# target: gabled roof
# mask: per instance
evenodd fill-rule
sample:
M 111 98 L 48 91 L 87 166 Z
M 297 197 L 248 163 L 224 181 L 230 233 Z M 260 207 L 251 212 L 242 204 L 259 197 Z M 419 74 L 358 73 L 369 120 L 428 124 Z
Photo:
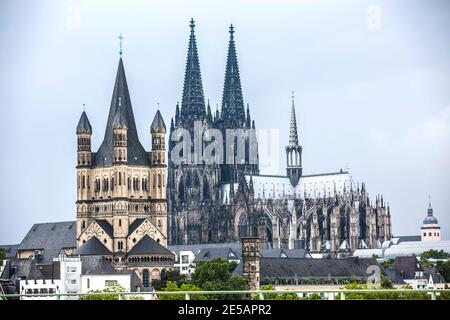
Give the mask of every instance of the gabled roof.
M 97 256 L 106 255 L 110 255 L 112 254 L 110 250 L 103 245 L 98 238 L 94 236 L 95 237 L 92 237 L 78 249 L 78 254 L 83 255 L 99 255 Z
M 76 133 L 79 134 L 85 133 L 90 134 L 92 134 L 92 128 L 86 113 L 87 112 L 83 111 L 78 123 L 76 130 Z
M 112 225 L 106 220 L 104 219 L 95 220 L 95 222 L 111 237 L 113 237 L 113 229 Z
M 93 162 L 93 166 L 96 167 L 108 166 L 112 165 L 114 157 L 113 152 L 113 123 L 120 105 L 123 110 L 123 116 L 127 124 L 127 160 L 129 165 L 150 165 L 150 161 L 148 153 L 145 151 L 139 140 L 132 108 L 130 96 L 128 89 L 122 58 L 120 58 L 115 83 L 107 122 L 104 139 L 99 149 L 95 155 Z
M 159 110 L 157 110 L 157 112 L 152 122 L 151 127 L 151 132 L 158 132 L 165 133 L 166 131 L 166 127 L 163 119 Z
M 128 253 L 128 255 L 145 254 L 168 254 L 173 255 L 173 253 L 165 247 L 147 235 L 145 235 Z
M 419 262 L 415 256 L 399 256 L 401 257 L 396 257 L 392 266 L 392 269 L 396 271 L 403 279 L 414 279 L 415 277 L 415 272 L 419 271 L 423 271 L 423 270 Z
M 130 270 L 125 270 L 121 271 L 114 269 L 112 263 L 108 261 L 103 257 L 99 256 L 81 256 L 82 268 L 82 274 L 84 275 L 88 274 L 92 275 L 107 274 L 128 274 L 133 272 Z
M 143 218 L 136 218 L 130 225 L 128 231 L 129 229 L 128 236 L 129 236 L 147 219 Z
M 59 250 L 62 248 L 76 248 L 76 221 L 68 221 L 66 222 L 55 222 L 34 224 L 17 248 L 17 250 L 53 249 Z

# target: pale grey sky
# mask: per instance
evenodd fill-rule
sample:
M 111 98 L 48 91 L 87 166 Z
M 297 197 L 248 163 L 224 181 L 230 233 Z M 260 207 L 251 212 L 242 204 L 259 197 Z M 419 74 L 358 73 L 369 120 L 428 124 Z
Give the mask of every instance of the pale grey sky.
M 450 3 L 445 0 L 327 1 L 321 0 L 289 1 L 248 0 L 206 1 L 43 1 L 1 0 L 0 5 L 0 97 L 3 123 L 0 168 L 0 244 L 19 242 L 33 223 L 75 219 L 75 174 L 76 146 L 75 128 L 84 103 L 94 131 L 93 148 L 97 149 L 103 137 L 118 59 L 118 33 L 124 34 L 124 64 L 141 142 L 148 150 L 150 143 L 149 129 L 158 102 L 167 125 L 181 96 L 189 30 L 189 18 L 194 17 L 205 94 L 213 106 L 220 104 L 225 67 L 229 23 L 234 24 L 240 70 L 245 102 L 249 102 L 257 128 L 280 129 L 281 142 L 279 168 L 261 168 L 264 173 L 284 173 L 284 145 L 287 141 L 291 90 L 295 90 L 300 140 L 303 147 L 303 164 L 305 173 L 336 171 L 349 163 L 355 181 L 365 181 L 370 194 L 383 193 L 385 201 L 390 201 L 394 235 L 417 234 L 426 212 L 429 194 L 446 239 L 450 239 L 450 40 Z M 369 18 L 378 13 L 380 20 L 375 22 Z

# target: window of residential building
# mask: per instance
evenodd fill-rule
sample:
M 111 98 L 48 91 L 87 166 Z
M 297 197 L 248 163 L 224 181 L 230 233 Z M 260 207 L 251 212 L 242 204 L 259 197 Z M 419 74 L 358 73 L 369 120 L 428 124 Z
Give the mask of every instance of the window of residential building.
M 187 255 L 182 255 L 181 258 L 183 264 L 185 264 L 189 263 L 189 256 Z
M 118 285 L 118 281 L 116 280 L 105 280 L 105 286 L 107 287 L 111 286 L 115 286 Z

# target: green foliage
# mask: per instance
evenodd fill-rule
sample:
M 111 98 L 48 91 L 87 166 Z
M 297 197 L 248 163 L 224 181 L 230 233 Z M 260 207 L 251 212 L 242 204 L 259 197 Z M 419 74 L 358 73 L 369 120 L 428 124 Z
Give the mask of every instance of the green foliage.
M 382 276 L 381 279 L 380 283 L 380 287 L 383 289 L 393 289 L 393 285 L 389 277 L 387 276 Z
M 372 260 L 373 259 L 375 260 L 379 258 L 379 256 L 375 254 L 373 254 L 372 256 Z
M 430 300 L 430 295 L 425 292 L 420 290 L 416 290 L 415 292 L 402 292 L 399 290 L 396 292 L 368 292 L 346 293 L 345 298 L 349 300 Z M 344 286 L 343 289 L 348 290 L 368 290 L 369 288 L 366 284 L 354 284 L 356 283 Z M 391 282 L 387 280 L 383 280 L 384 276 L 381 280 L 381 285 L 377 288 L 370 287 L 370 289 L 374 290 L 379 289 L 390 289 L 394 290 Z M 412 289 L 410 285 L 406 285 L 401 289 Z M 336 299 L 340 299 L 341 293 L 336 295 Z
M 450 258 L 450 254 L 446 252 L 443 250 L 437 250 L 431 249 L 429 250 L 424 252 L 420 255 L 421 259 L 448 259 Z
M 264 293 L 264 299 L 267 300 L 299 300 L 299 296 L 295 293 L 291 293 L 287 292 L 285 293 Z M 274 286 L 269 285 L 265 285 L 260 288 L 262 290 L 275 290 Z M 255 294 L 252 296 L 252 300 L 258 300 L 259 298 L 259 294 Z
M 206 291 L 224 291 L 245 290 L 246 288 L 244 279 L 240 276 L 234 276 L 232 273 L 236 266 L 235 262 L 230 262 L 220 258 L 198 263 L 196 269 L 191 278 L 191 283 Z M 215 299 L 238 299 L 243 297 L 239 295 L 211 295 L 210 298 Z
M 119 298 L 118 294 L 116 293 L 125 292 L 125 288 L 124 287 L 120 285 L 115 285 L 117 286 L 111 286 L 106 288 L 102 290 L 93 290 L 89 291 L 87 295 L 80 296 L 80 300 L 118 300 Z
M 3 263 L 3 260 L 7 259 L 6 258 L 6 252 L 4 248 L 0 248 L 0 265 L 4 264 Z
M 187 278 L 186 275 L 181 275 L 179 271 L 175 270 L 171 271 L 167 271 L 165 275 L 166 276 L 159 280 L 152 280 L 152 286 L 158 291 L 166 287 L 168 281 L 174 282 L 179 286 L 186 282 Z
M 381 264 L 383 268 L 388 268 L 392 266 L 394 262 L 394 259 L 388 259 L 384 261 Z
M 450 261 L 438 261 L 436 265 L 438 271 L 445 280 L 446 282 L 450 282 Z
M 181 284 L 179 287 L 175 281 L 167 281 L 166 285 L 167 286 L 160 291 L 164 291 L 168 292 L 183 291 L 200 291 L 202 290 L 198 287 L 192 284 L 186 283 Z M 184 300 L 186 295 L 182 294 L 170 294 L 168 295 L 159 295 L 159 299 L 162 300 Z M 207 298 L 206 296 L 197 294 L 194 294 L 190 296 L 191 301 L 192 300 L 206 300 Z

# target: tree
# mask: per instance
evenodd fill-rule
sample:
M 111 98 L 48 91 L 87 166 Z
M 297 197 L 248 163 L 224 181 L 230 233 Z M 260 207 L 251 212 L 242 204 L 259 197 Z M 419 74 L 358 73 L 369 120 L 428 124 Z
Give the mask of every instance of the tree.
M 437 250 L 431 249 L 429 250 L 424 252 L 420 255 L 421 259 L 427 259 L 425 260 L 432 259 L 448 259 L 450 258 L 450 254 L 441 249 L 442 250 Z
M 6 258 L 6 252 L 4 248 L 0 248 L 0 265 L 3 265 L 3 260 L 7 259 Z
M 173 270 L 171 271 L 167 271 L 163 277 L 159 280 L 153 280 L 152 282 L 152 286 L 158 291 L 167 286 L 167 282 L 171 281 L 176 283 L 178 287 L 179 286 L 180 286 L 184 283 L 185 283 L 187 278 L 186 275 L 182 275 L 178 270 Z
M 389 277 L 387 276 L 382 276 L 381 279 L 380 283 L 380 287 L 383 289 L 393 289 L 393 285 Z
M 438 271 L 444 279 L 446 282 L 450 282 L 450 261 L 438 261 L 436 266 Z
M 201 289 L 196 286 L 192 284 L 186 283 L 181 284 L 181 286 L 177 285 L 178 284 L 174 281 L 167 281 L 166 285 L 161 291 L 171 292 L 176 291 L 201 291 Z M 162 300 L 181 300 L 185 299 L 185 295 L 183 294 L 171 294 L 167 295 L 159 295 L 159 299 Z M 194 294 L 190 296 L 191 301 L 192 300 L 205 300 L 208 298 L 204 295 Z
M 236 264 L 220 258 L 217 258 L 212 260 L 198 263 L 196 269 L 191 278 L 191 283 L 206 291 L 227 291 L 244 290 L 246 289 L 243 277 L 232 275 L 232 272 L 236 266 Z M 239 295 L 212 295 L 211 298 L 220 299 L 236 299 L 240 298 Z

